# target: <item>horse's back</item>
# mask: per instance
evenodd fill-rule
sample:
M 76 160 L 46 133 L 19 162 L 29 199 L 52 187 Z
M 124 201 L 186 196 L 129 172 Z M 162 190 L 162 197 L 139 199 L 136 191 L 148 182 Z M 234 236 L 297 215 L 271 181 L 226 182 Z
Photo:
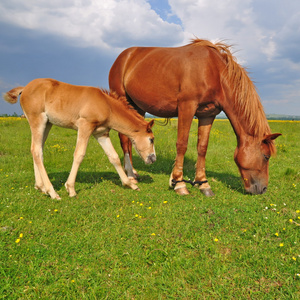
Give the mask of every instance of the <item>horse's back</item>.
M 203 99 L 213 91 L 221 91 L 220 78 L 221 70 L 225 67 L 221 57 L 215 50 L 204 46 L 191 44 L 186 46 L 169 48 L 165 47 L 138 47 L 126 49 L 117 59 L 111 69 L 110 76 L 110 88 L 120 94 L 123 95 L 127 94 L 135 104 L 143 110 L 162 117 L 171 117 L 177 115 L 178 105 L 178 100 L 182 99 L 193 100 L 199 99 L 203 94 Z
M 92 87 L 72 85 L 52 79 L 35 79 L 28 84 L 24 89 L 21 96 L 20 102 L 24 112 L 29 120 L 35 118 L 40 115 L 46 116 L 49 122 L 58 126 L 77 129 L 76 121 L 82 118 L 94 121 L 94 120 L 98 121 L 106 119 L 109 112 L 109 108 L 107 96 L 100 89 Z

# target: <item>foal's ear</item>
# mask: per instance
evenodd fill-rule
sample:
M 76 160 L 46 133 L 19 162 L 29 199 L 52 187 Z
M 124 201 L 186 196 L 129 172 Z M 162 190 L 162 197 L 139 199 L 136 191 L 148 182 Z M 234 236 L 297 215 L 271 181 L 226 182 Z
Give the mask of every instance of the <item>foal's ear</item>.
M 154 119 L 152 119 L 147 125 L 147 131 L 150 132 L 152 127 L 153 127 L 154 123 Z
M 283 135 L 280 133 L 273 133 L 275 134 L 271 134 L 266 136 L 265 137 L 263 141 L 265 143 L 271 142 L 271 141 L 276 139 L 277 137 Z

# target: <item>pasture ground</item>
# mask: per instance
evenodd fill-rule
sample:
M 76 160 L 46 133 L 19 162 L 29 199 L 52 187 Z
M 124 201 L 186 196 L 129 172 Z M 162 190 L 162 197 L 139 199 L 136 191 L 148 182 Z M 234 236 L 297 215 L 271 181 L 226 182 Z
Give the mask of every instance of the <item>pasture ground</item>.
M 299 173 L 300 153 L 300 122 L 269 122 L 273 133 L 280 132 L 284 135 L 276 140 L 278 150 L 277 157 L 270 159 L 270 179 L 268 192 L 262 195 L 252 196 L 244 193 L 238 171 L 233 159 L 236 139 L 229 122 L 225 120 L 217 120 L 213 125 L 207 157 L 207 175 L 216 197 L 206 198 L 195 188 L 189 187 L 190 195 L 181 197 L 167 186 L 175 156 L 176 120 L 164 127 L 157 124 L 153 127 L 158 161 L 149 167 L 134 155 L 134 164 L 140 175 L 139 192 L 123 188 L 116 172 L 95 139 L 90 140 L 86 156 L 78 173 L 76 188 L 79 195 L 75 198 L 69 198 L 63 186 L 71 167 L 76 137 L 75 131 L 53 127 L 45 146 L 44 158 L 49 177 L 61 197 L 61 201 L 53 200 L 34 189 L 34 178 L 30 144 L 30 130 L 26 120 L 17 118 L 0 118 L 0 299 L 300 299 L 300 177 Z M 190 134 L 189 146 L 185 161 L 185 178 L 193 179 L 196 156 L 197 123 L 194 121 Z M 116 132 L 111 131 L 111 137 L 117 152 L 122 156 Z

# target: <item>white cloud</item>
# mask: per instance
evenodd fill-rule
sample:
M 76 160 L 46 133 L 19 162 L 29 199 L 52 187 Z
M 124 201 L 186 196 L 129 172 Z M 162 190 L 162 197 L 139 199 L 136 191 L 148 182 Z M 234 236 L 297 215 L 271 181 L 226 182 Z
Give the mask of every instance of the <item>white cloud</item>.
M 182 22 L 185 32 L 186 42 L 195 35 L 201 38 L 205 38 L 211 40 L 227 40 L 228 44 L 235 44 L 234 50 L 238 50 L 237 56 L 240 62 L 245 62 L 249 65 L 258 60 L 271 60 L 278 55 L 281 45 L 278 39 L 281 31 L 283 36 L 286 36 L 285 32 L 291 33 L 296 30 L 299 38 L 300 18 L 299 14 L 300 6 L 299 0 L 290 0 L 286 2 L 275 0 L 256 1 L 250 0 L 241 1 L 237 0 L 170 0 L 169 2 L 173 12 L 178 15 Z
M 103 1 L 93 0 L 41 0 L 37 1 L 33 0 L 5 0 L 0 2 L 1 21 L 16 25 L 25 28 L 57 35 L 68 38 L 79 46 L 94 46 L 104 48 L 119 47 L 123 48 L 135 44 L 146 44 L 151 45 L 155 44 L 168 45 L 173 44 L 182 40 L 182 30 L 180 26 L 176 24 L 171 24 L 162 20 L 145 0 L 107 0 Z

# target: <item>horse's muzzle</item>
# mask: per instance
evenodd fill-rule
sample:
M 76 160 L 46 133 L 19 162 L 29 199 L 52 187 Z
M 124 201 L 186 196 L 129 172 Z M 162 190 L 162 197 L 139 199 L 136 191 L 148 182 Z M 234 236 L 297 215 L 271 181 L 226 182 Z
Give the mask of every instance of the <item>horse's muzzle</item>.
M 155 162 L 156 160 L 156 155 L 155 154 L 151 154 L 146 158 L 148 159 L 144 162 L 147 164 L 151 164 Z
M 247 192 L 254 195 L 263 194 L 267 192 L 267 186 L 261 186 L 254 184 L 249 187 L 251 188 L 246 189 Z

